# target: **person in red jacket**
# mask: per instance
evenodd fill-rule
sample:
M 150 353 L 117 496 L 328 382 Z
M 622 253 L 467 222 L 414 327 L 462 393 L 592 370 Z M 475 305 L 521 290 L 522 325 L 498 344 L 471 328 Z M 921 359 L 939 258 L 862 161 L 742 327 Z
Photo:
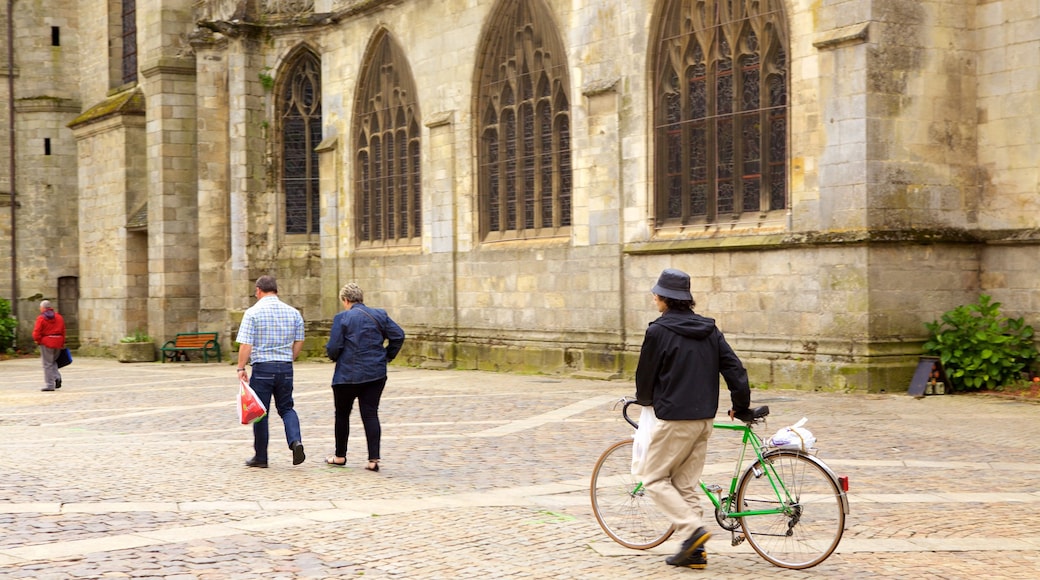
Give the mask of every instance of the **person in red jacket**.
M 36 320 L 33 333 L 33 339 L 39 346 L 44 373 L 45 385 L 42 391 L 53 391 L 62 387 L 62 381 L 56 360 L 65 346 L 66 328 L 63 317 L 55 311 L 49 300 L 43 300 L 40 304 L 40 314 Z

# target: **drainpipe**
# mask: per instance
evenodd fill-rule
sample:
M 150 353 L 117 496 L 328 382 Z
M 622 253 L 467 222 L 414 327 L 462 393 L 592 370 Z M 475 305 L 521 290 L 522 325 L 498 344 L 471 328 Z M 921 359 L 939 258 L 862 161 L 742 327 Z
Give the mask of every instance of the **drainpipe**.
M 16 142 L 15 132 L 14 51 L 13 0 L 7 0 L 8 81 L 9 103 L 9 155 L 10 210 L 11 266 L 11 297 L 12 315 L 18 319 L 18 285 L 16 243 L 16 154 L 15 150 Z M 17 341 L 18 333 L 15 331 L 14 346 L 17 347 Z

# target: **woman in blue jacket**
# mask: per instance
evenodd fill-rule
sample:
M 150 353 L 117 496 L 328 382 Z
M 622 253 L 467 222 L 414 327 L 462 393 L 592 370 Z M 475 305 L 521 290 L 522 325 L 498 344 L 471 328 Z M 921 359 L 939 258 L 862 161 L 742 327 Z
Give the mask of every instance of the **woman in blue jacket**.
M 340 290 L 339 297 L 345 309 L 335 316 L 326 350 L 327 356 L 336 363 L 332 382 L 335 410 L 335 455 L 326 458 L 326 464 L 345 467 L 350 417 L 355 399 L 359 401 L 360 412 L 365 432 L 368 450 L 367 470 L 379 472 L 381 428 L 378 416 L 379 403 L 387 378 L 387 366 L 400 352 L 405 336 L 403 330 L 381 309 L 370 308 L 363 303 L 363 292 L 357 284 L 349 283 Z

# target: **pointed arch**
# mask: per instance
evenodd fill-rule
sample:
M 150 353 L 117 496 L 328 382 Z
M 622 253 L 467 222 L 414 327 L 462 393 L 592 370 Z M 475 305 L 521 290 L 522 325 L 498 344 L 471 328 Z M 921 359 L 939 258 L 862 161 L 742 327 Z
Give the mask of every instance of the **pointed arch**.
M 570 82 L 564 45 L 550 11 L 541 0 L 499 0 L 492 12 L 481 38 L 474 91 L 476 98 L 474 118 L 479 120 L 478 133 L 479 208 L 481 233 L 485 240 L 566 235 L 571 224 L 572 190 L 569 107 Z
M 654 142 L 655 215 L 658 226 L 716 222 L 739 219 L 744 214 L 758 214 L 787 208 L 787 96 L 788 92 L 787 25 L 781 0 L 661 0 L 655 19 L 652 49 Z
M 276 84 L 277 106 L 281 146 L 281 183 L 284 200 L 284 230 L 286 234 L 319 234 L 320 223 L 319 159 L 315 149 L 321 141 L 322 125 L 321 67 L 318 55 L 307 46 L 296 47 L 285 60 L 277 77 L 281 81 Z
M 365 54 L 358 87 L 354 118 L 354 137 L 356 230 L 359 244 L 373 246 L 419 244 L 422 231 L 420 155 L 421 149 L 421 116 L 414 79 L 403 51 L 386 28 L 380 28 L 373 35 Z

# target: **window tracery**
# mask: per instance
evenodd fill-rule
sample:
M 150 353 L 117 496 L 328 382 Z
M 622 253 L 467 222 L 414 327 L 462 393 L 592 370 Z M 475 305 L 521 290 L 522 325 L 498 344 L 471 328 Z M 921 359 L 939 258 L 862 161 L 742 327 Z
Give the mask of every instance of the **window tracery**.
M 670 0 L 661 15 L 658 46 L 655 56 L 655 200 L 658 225 L 720 222 L 735 219 L 746 213 L 760 213 L 787 208 L 787 26 L 780 0 Z
M 355 138 L 356 182 L 356 209 L 358 240 L 373 245 L 395 243 L 418 243 L 421 233 L 422 217 L 420 159 L 420 116 L 413 79 L 408 64 L 388 33 L 382 30 L 375 41 L 362 71 L 357 106 Z
M 322 133 L 320 64 L 317 56 L 308 50 L 301 50 L 288 64 L 284 75 L 285 81 L 281 86 L 280 103 L 282 148 L 282 182 L 285 204 L 285 233 L 290 234 L 314 234 L 319 233 L 320 205 L 318 153 L 314 150 L 320 142 Z
M 502 0 L 498 5 L 489 30 L 484 38 L 478 90 L 480 211 L 482 231 L 486 240 L 561 235 L 571 224 L 572 202 L 572 173 L 570 147 L 569 82 L 565 53 L 551 16 L 539 0 Z

